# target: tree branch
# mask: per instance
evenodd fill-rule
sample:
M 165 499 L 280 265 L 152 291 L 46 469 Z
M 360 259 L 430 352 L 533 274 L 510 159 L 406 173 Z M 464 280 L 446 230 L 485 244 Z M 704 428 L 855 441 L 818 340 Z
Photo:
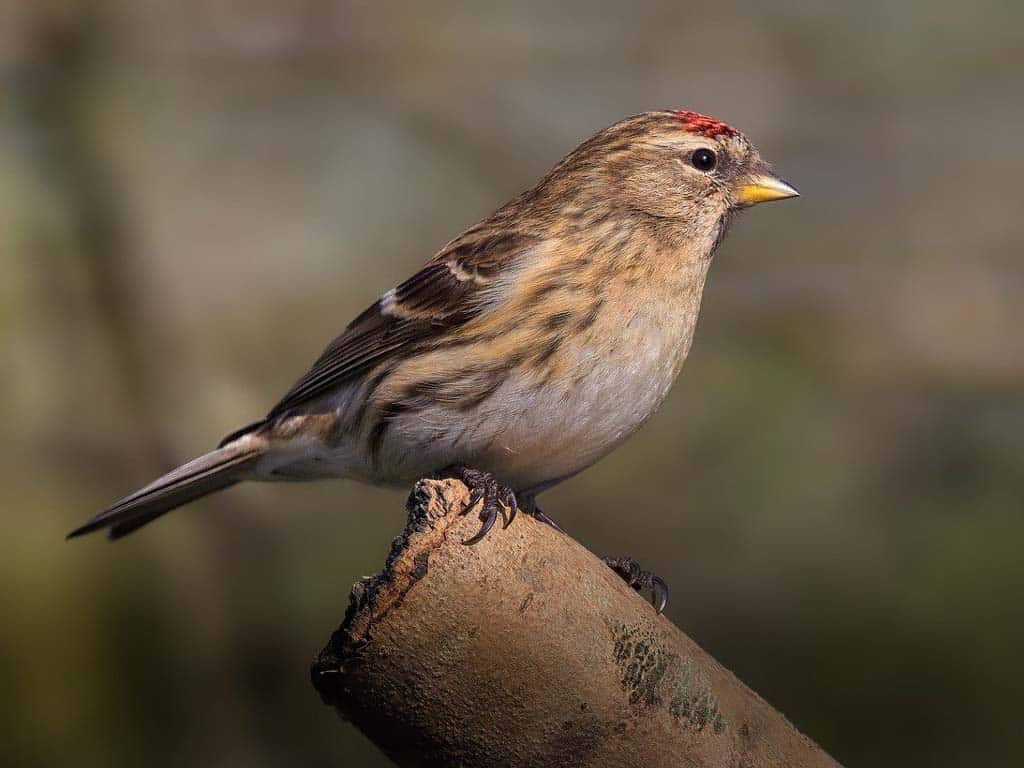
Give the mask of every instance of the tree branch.
M 480 526 L 475 515 L 460 516 L 469 494 L 456 480 L 418 482 L 408 501 L 409 525 L 393 544 L 384 572 L 355 584 L 343 623 L 312 664 L 312 681 L 325 702 L 347 717 L 400 766 L 670 766 L 834 766 L 838 764 L 642 599 L 602 562 L 569 537 L 525 515 L 471 547 L 460 544 Z

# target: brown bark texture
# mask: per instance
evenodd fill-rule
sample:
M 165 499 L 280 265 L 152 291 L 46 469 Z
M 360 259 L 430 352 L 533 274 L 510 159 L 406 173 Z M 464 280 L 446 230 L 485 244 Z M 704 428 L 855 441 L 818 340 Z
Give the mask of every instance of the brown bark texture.
M 607 566 L 570 537 L 523 513 L 506 529 L 496 528 L 476 546 L 462 545 L 480 526 L 475 514 L 462 515 L 469 496 L 464 484 L 454 480 L 423 480 L 414 489 L 408 502 L 409 524 L 393 544 L 383 573 L 355 584 L 343 623 L 313 662 L 312 681 L 324 700 L 357 726 L 400 766 L 644 766 L 725 766 L 734 768 L 837 766 L 836 762 L 666 619 Z

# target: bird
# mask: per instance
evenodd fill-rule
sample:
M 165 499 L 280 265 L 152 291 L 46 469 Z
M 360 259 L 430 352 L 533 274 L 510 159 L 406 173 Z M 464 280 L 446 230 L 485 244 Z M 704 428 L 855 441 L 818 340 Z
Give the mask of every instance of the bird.
M 539 493 L 583 471 L 620 445 L 655 413 L 676 379 L 691 348 L 711 259 L 738 213 L 759 203 L 797 197 L 798 190 L 777 176 L 742 132 L 708 115 L 686 110 L 657 110 L 628 117 L 585 139 L 529 189 L 447 243 L 417 273 L 389 290 L 352 321 L 264 417 L 226 436 L 219 446 L 121 499 L 68 534 L 68 539 L 106 528 L 110 539 L 119 539 L 180 506 L 243 481 L 292 481 L 338 478 L 402 487 L 426 476 L 459 477 L 470 489 L 469 509 L 479 509 L 481 529 L 465 543 L 477 543 L 491 530 L 500 514 L 506 527 L 521 509 L 553 523 L 535 503 Z M 636 583 L 636 563 L 608 563 Z

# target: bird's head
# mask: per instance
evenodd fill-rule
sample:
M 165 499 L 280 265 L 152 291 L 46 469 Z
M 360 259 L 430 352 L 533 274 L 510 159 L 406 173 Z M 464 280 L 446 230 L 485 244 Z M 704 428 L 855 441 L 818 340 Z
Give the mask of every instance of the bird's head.
M 758 203 L 795 197 L 798 191 L 774 174 L 747 138 L 727 124 L 695 112 L 674 110 L 643 113 L 616 123 L 580 145 L 555 168 L 549 179 L 564 190 L 571 189 L 577 205 L 647 219 L 665 235 L 708 243 L 707 254 L 718 244 L 733 213 Z

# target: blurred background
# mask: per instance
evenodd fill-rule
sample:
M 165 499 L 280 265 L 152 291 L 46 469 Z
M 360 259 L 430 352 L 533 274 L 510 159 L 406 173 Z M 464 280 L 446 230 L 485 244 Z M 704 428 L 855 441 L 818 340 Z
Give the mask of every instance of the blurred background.
M 545 509 L 595 553 L 631 553 L 673 585 L 668 616 L 846 765 L 1021 765 L 1024 538 L 1024 221 L 1020 178 L 1024 177 L 1024 6 L 997 2 L 718 2 L 458 3 L 7 0 L 0 10 L 0 373 L 2 516 L 0 543 L 0 740 L 10 765 L 388 765 L 360 734 L 322 705 L 308 682 L 308 663 L 342 617 L 352 581 L 377 569 L 404 520 L 402 493 L 342 483 L 240 487 L 176 513 L 115 546 L 98 537 L 65 544 L 63 534 L 104 506 L 264 413 L 350 318 L 457 233 L 527 186 L 583 138 L 621 117 L 651 108 L 685 107 L 716 115 L 742 128 L 804 197 L 745 215 L 716 256 L 695 344 L 682 377 L 656 419 L 612 457 L 545 496 Z

